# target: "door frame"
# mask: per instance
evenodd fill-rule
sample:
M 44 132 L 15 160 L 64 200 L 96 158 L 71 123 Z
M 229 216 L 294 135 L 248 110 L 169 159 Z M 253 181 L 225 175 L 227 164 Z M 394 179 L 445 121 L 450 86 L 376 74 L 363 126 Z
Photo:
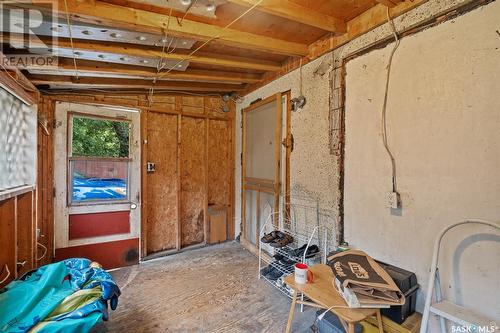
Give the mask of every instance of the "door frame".
M 241 244 L 251 252 L 258 255 L 258 248 L 257 244 L 252 244 L 246 237 L 247 226 L 246 219 L 246 190 L 251 189 L 257 191 L 257 214 L 260 214 L 259 209 L 260 208 L 259 201 L 261 192 L 275 195 L 275 211 L 279 211 L 280 201 L 280 196 L 283 195 L 285 200 L 285 209 L 287 209 L 290 198 L 290 158 L 293 147 L 293 136 L 291 133 L 291 91 L 285 91 L 287 92 L 277 93 L 258 101 L 242 110 L 242 133 L 241 180 L 241 232 L 240 236 Z M 276 116 L 277 124 L 275 130 L 275 177 L 272 184 L 267 180 L 264 180 L 246 177 L 246 114 L 260 107 L 273 102 L 276 102 Z M 259 241 L 260 230 L 256 226 L 256 243 Z M 248 180 L 255 182 L 255 185 L 247 185 Z M 277 225 L 278 218 L 277 216 L 273 224 Z M 282 158 L 284 151 L 284 161 Z M 258 221 L 260 216 L 256 216 Z

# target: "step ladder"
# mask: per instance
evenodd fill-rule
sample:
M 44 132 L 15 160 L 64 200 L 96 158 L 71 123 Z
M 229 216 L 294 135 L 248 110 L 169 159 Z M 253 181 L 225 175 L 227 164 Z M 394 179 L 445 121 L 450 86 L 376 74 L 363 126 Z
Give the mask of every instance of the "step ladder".
M 429 318 L 431 313 L 439 317 L 440 323 L 441 333 L 448 332 L 446 328 L 446 319 L 458 325 L 467 327 L 472 326 L 478 326 L 491 325 L 494 321 L 483 316 L 479 315 L 468 309 L 443 299 L 438 268 L 438 261 L 441 243 L 444 236 L 447 232 L 456 227 L 467 224 L 479 224 L 489 226 L 500 230 L 500 223 L 478 219 L 469 219 L 451 225 L 442 230 L 436 239 L 433 253 L 430 276 L 427 289 L 427 292 L 421 325 L 420 333 L 427 333 Z M 433 291 L 435 297 L 435 301 L 433 304 Z

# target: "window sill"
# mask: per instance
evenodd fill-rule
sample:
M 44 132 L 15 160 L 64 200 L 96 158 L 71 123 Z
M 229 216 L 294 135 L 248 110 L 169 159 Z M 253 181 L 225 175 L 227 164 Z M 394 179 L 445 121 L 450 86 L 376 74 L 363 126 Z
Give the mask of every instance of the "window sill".
M 36 189 L 36 185 L 22 185 L 24 186 L 19 186 L 17 187 L 4 190 L 0 190 L 0 201 L 3 201 L 22 194 L 33 191 Z

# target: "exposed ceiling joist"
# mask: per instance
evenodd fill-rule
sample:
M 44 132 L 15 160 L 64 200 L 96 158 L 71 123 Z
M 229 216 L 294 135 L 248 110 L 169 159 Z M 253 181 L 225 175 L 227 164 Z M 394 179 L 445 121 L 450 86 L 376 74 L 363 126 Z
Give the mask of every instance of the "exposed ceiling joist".
M 39 92 L 32 82 L 26 78 L 22 72 L 17 68 L 13 68 L 10 70 L 2 65 L 0 71 L 0 85 L 21 99 L 30 104 L 34 104 L 37 103 Z M 8 63 L 4 54 L 0 51 L 0 62 L 4 64 Z
M 401 3 L 404 0 L 376 0 L 376 2 L 384 5 L 388 7 L 393 7 Z
M 152 80 L 130 79 L 104 78 L 84 77 L 77 79 L 70 76 L 33 75 L 29 75 L 28 77 L 34 85 L 49 85 L 56 88 L 98 89 L 148 89 L 153 87 Z M 154 86 L 155 90 L 195 91 L 220 92 L 224 92 L 239 91 L 243 89 L 244 85 L 206 83 L 177 81 L 157 81 Z
M 307 45 L 236 30 L 230 28 L 226 29 L 216 26 L 187 19 L 183 20 L 181 25 L 176 19 L 169 19 L 167 15 L 115 5 L 98 1 L 89 1 L 67 0 L 65 1 L 57 1 L 58 9 L 61 15 L 65 16 L 66 10 L 65 2 L 72 20 L 138 31 L 160 34 L 165 34 L 168 26 L 168 34 L 175 37 L 192 38 L 204 41 L 214 38 L 219 42 L 227 45 L 279 54 L 298 56 L 305 56 L 308 52 Z M 33 0 L 33 3 L 43 4 L 44 0 Z
M 117 54 L 125 56 L 131 56 L 158 59 L 158 58 L 169 59 L 180 61 L 187 58 L 189 62 L 235 68 L 251 69 L 265 71 L 277 71 L 281 69 L 281 64 L 269 61 L 257 60 L 246 58 L 209 53 L 199 52 L 189 57 L 188 54 L 178 52 L 172 53 L 163 52 L 159 49 L 128 44 L 123 44 L 94 41 L 74 40 L 73 43 L 74 50 Z M 29 42 L 31 46 L 45 45 L 55 50 L 62 49 L 72 49 L 70 39 L 59 38 L 55 43 L 49 38 L 39 38 L 30 38 Z M 16 43 L 21 44 L 23 40 L 26 40 L 26 36 L 4 33 L 0 39 L 5 43 Z
M 78 72 L 80 76 L 106 77 L 125 78 L 127 77 L 152 79 L 157 76 L 157 70 L 143 67 L 116 64 L 112 64 L 95 61 L 79 60 L 77 63 Z M 185 71 L 173 71 L 161 77 L 161 80 L 177 80 L 190 81 L 221 82 L 233 84 L 250 83 L 257 83 L 260 79 L 260 75 L 256 74 L 215 71 L 189 69 Z M 39 74 L 58 75 L 69 76 L 74 75 L 74 63 L 69 59 L 59 59 L 58 67 L 53 69 L 42 66 L 30 65 L 24 68 L 34 73 Z
M 328 31 L 338 33 L 342 33 L 346 32 L 346 22 L 341 19 L 318 12 L 304 6 L 284 0 L 264 0 L 257 8 L 261 11 L 277 16 L 322 29 Z M 229 2 L 244 6 L 251 6 L 257 3 L 259 0 L 229 0 Z

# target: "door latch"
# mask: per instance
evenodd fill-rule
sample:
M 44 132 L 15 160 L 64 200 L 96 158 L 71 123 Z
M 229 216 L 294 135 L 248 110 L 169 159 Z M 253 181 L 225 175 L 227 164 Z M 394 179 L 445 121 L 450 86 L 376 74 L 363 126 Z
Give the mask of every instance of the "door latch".
M 287 138 L 283 139 L 282 144 L 285 148 L 291 148 L 291 151 L 295 150 L 294 149 L 294 139 L 293 134 L 290 134 Z

